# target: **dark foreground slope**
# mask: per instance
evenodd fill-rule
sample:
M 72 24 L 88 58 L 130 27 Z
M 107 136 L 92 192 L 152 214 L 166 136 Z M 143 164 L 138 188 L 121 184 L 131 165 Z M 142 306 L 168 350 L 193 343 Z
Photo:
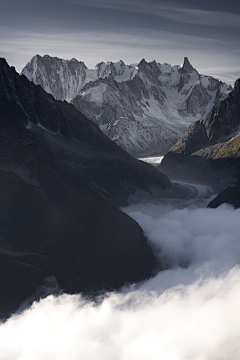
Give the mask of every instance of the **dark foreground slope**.
M 55 275 L 61 289 L 68 292 L 86 292 L 119 287 L 127 282 L 139 281 L 151 274 L 154 262 L 154 257 L 139 226 L 125 214 L 116 208 L 114 204 L 122 205 L 143 195 L 150 197 L 156 194 L 163 194 L 171 185 L 167 178 L 150 167 L 132 158 L 103 135 L 97 127 L 67 103 L 56 101 L 39 87 L 29 82 L 24 76 L 20 76 L 1 58 L 0 63 L 0 290 L 0 316 L 7 316 L 18 307 L 21 302 L 34 293 L 37 287 L 42 284 L 46 276 Z
M 185 133 L 183 138 L 175 144 L 164 158 L 160 168 L 165 173 L 174 178 L 181 178 L 190 180 L 207 182 L 221 187 L 225 187 L 240 178 L 240 78 L 236 82 L 233 90 L 226 99 L 222 101 L 218 107 L 214 107 L 209 116 L 204 121 L 198 121 L 191 125 Z

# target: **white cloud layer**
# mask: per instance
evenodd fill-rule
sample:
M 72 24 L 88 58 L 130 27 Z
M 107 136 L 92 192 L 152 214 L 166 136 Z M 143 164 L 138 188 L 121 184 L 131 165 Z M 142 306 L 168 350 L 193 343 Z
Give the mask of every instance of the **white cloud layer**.
M 153 278 L 137 286 L 127 287 L 120 293 L 111 293 L 96 303 L 84 301 L 80 296 L 62 295 L 58 297 L 49 296 L 21 315 L 13 317 L 0 326 L 0 360 L 40 360 L 44 359 L 95 360 L 161 360 L 240 360 L 240 314 L 239 309 L 240 287 L 240 209 L 235 210 L 228 206 L 222 206 L 217 209 L 195 208 L 192 202 L 185 204 L 174 202 L 170 203 L 133 205 L 124 210 L 140 223 L 160 257 L 173 264 L 173 268 L 159 273 Z M 189 265 L 185 269 L 178 266 L 184 263 Z

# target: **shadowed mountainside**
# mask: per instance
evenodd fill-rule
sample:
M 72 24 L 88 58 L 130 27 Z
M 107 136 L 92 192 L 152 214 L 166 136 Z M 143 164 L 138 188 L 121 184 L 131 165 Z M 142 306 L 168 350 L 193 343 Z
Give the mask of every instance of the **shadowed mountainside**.
M 213 108 L 212 112 L 205 120 L 196 122 L 189 127 L 182 138 L 173 146 L 164 158 L 159 168 L 163 172 L 173 178 L 179 178 L 210 183 L 221 187 L 225 187 L 240 178 L 240 78 L 236 82 L 233 90 L 225 100 L 221 101 L 219 106 Z
M 25 76 L 19 76 L 14 69 L 9 67 L 4 59 L 0 59 L 0 224 L 0 316 L 7 316 L 18 307 L 21 302 L 34 293 L 37 287 L 43 283 L 46 276 L 55 276 L 61 289 L 71 293 L 83 291 L 88 292 L 117 288 L 127 282 L 139 281 L 151 275 L 155 259 L 139 226 L 130 218 L 114 206 L 124 205 L 143 196 L 150 198 L 156 195 L 163 195 L 171 186 L 170 180 L 152 167 L 132 158 L 104 135 L 97 126 L 87 119 L 71 105 L 65 102 L 57 101 L 40 87 L 28 81 Z

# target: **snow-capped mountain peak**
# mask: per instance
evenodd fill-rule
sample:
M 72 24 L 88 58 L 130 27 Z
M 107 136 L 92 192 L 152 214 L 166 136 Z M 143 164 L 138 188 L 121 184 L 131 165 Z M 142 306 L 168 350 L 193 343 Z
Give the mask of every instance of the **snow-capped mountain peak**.
M 79 95 L 82 89 L 87 83 L 95 81 L 101 78 L 112 77 L 119 82 L 130 80 L 136 73 L 137 69 L 137 65 L 127 65 L 121 60 L 115 63 L 106 61 L 97 64 L 95 69 L 89 69 L 83 62 L 73 58 L 70 61 L 47 55 L 41 56 L 36 54 L 29 63 L 23 68 L 22 73 L 31 81 L 38 85 L 42 86 L 46 92 L 51 93 L 57 100 L 65 100 L 69 102 L 76 96 Z
M 97 74 L 97 78 L 103 78 L 111 76 L 112 77 L 117 81 L 120 82 L 130 80 L 132 77 L 136 72 L 137 65 L 135 64 L 131 65 L 127 65 L 121 60 L 115 63 L 111 62 L 102 62 L 98 64 L 97 64 L 96 68 Z
M 36 55 L 21 72 L 36 84 L 40 84 L 43 88 L 57 99 L 71 101 L 74 106 L 95 123 L 115 142 L 133 155 L 150 155 L 154 153 L 165 154 L 172 145 L 181 137 L 185 130 L 192 122 L 206 117 L 213 107 L 226 97 L 232 88 L 213 77 L 198 74 L 186 56 L 182 65 L 159 64 L 155 60 L 148 62 L 143 58 L 138 64 L 127 65 L 121 60 L 117 62 L 102 62 L 96 65 L 95 69 L 88 69 L 85 64 L 75 59 L 67 60 Z
M 66 60 L 55 57 L 50 57 L 49 55 L 45 55 L 42 57 L 39 55 L 35 55 L 32 59 L 24 68 L 22 72 L 28 79 L 32 81 L 36 84 L 42 86 L 46 92 L 51 93 L 56 99 L 61 100 L 66 100 L 70 102 L 72 98 L 78 94 L 84 85 L 86 80 L 87 67 L 84 63 L 73 58 L 70 60 Z

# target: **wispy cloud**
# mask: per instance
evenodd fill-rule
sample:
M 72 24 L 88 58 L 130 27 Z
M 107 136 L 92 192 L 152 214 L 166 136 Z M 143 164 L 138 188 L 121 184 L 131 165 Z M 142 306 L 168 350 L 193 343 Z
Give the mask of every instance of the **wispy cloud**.
M 167 1 L 160 2 L 152 1 L 134 0 L 128 1 L 122 0 L 107 0 L 103 1 L 93 0 L 70 0 L 70 3 L 81 6 L 86 6 L 96 8 L 102 8 L 114 10 L 152 15 L 182 23 L 206 26 L 228 27 L 239 28 L 240 26 L 240 14 L 231 12 L 214 11 L 199 9 L 201 8 L 189 8 L 183 5 L 181 7 L 179 2 Z
M 99 62 L 105 60 L 117 61 L 121 59 L 128 63 L 135 63 L 139 61 L 144 57 L 147 60 L 155 60 L 159 62 L 167 62 L 173 64 L 180 64 L 184 56 L 188 56 L 193 64 L 199 71 L 210 75 L 217 74 L 221 79 L 221 71 L 225 74 L 232 71 L 240 73 L 238 61 L 238 54 L 234 52 L 234 45 L 228 42 L 197 36 L 179 34 L 163 31 L 156 31 L 148 29 L 135 28 L 135 30 L 129 29 L 125 29 L 121 32 L 101 32 L 93 31 L 71 32 L 54 32 L 50 34 L 42 33 L 9 31 L 2 29 L 2 36 L 0 39 L 0 56 L 6 57 L 10 64 L 16 66 L 19 72 L 36 52 L 41 55 L 48 54 L 67 59 L 74 57 L 85 62 L 88 67 L 93 67 Z M 230 82 L 234 81 L 231 77 Z
M 220 79 L 233 83 L 235 77 L 240 75 L 238 54 L 235 50 L 240 48 L 240 40 L 235 36 L 240 24 L 240 14 L 229 7 L 228 12 L 206 10 L 205 1 L 199 3 L 182 0 L 177 1 L 133 0 L 52 0 L 50 7 L 41 6 L 38 0 L 23 0 L 24 8 L 18 4 L 19 16 L 9 18 L 11 22 L 10 26 L 6 19 L 10 16 L 15 0 L 11 0 L 11 3 L 5 2 L 1 13 L 0 32 L 0 55 L 4 57 L 20 71 L 29 59 L 37 53 L 48 54 L 65 58 L 75 57 L 81 59 L 90 67 L 94 67 L 97 62 L 104 60 L 116 61 L 121 59 L 129 63 L 137 62 L 142 58 L 175 64 L 181 63 L 184 56 L 188 56 L 197 69 L 210 75 L 217 75 Z M 39 15 L 35 20 L 36 10 Z M 216 5 L 216 9 L 222 8 Z M 4 17 L 4 11 L 8 15 Z
M 166 7 L 168 6 L 161 8 L 160 7 L 158 15 L 181 23 L 193 24 L 197 25 L 210 26 L 215 26 L 223 28 L 235 27 L 240 28 L 240 14 L 236 14 L 228 12 L 213 11 L 197 9 L 180 7 Z

